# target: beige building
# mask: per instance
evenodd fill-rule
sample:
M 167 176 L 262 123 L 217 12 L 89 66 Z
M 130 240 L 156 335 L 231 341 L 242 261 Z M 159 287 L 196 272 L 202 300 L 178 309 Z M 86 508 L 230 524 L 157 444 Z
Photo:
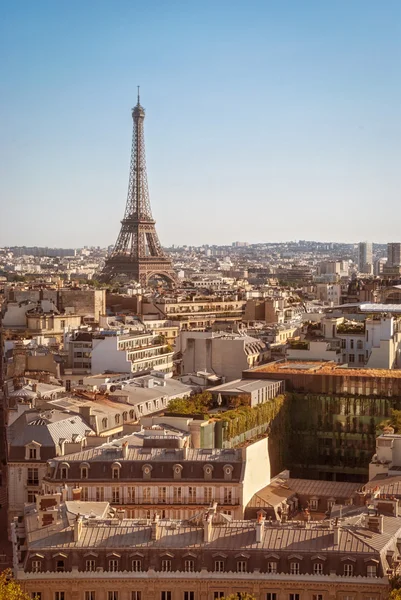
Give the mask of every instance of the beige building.
M 235 518 L 242 518 L 247 504 L 254 494 L 270 482 L 270 466 L 267 437 L 240 449 L 227 450 L 176 448 L 173 440 L 162 440 L 164 448 L 156 447 L 161 442 L 151 438 L 145 439 L 143 447 L 131 446 L 126 443 L 85 449 L 65 457 L 56 458 L 50 461 L 47 475 L 44 480 L 44 490 L 48 492 L 65 491 L 68 501 L 78 497 L 89 502 L 106 501 L 116 507 L 124 509 L 131 518 L 148 518 L 156 511 L 166 518 L 183 519 L 191 517 L 213 502 L 217 502 L 221 511 Z
M 257 339 L 245 335 L 211 332 L 186 332 L 182 331 L 180 335 L 180 349 L 182 353 L 182 373 L 192 373 L 204 370 L 223 377 L 228 381 L 240 378 L 243 370 L 262 364 L 270 358 L 270 352 L 265 343 Z
M 64 502 L 59 495 L 38 496 L 36 504 L 26 507 L 24 519 L 13 523 L 14 573 L 22 588 L 40 600 L 214 600 L 232 593 L 249 592 L 260 600 L 386 600 L 389 590 L 389 577 L 398 572 L 398 556 L 400 547 L 401 523 L 397 517 L 378 514 L 375 507 L 360 507 L 356 524 L 356 513 L 337 522 L 266 522 L 260 513 L 257 520 L 234 520 L 218 511 L 214 505 L 186 520 L 160 519 L 157 514 L 150 519 L 134 520 L 126 518 L 123 511 L 114 511 L 107 502 Z

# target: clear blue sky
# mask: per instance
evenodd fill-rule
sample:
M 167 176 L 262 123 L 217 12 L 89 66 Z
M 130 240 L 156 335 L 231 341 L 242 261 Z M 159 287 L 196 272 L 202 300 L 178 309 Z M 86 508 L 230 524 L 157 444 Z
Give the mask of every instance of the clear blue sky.
M 125 208 L 132 129 L 130 109 L 135 102 L 137 84 L 141 84 L 141 100 L 146 110 L 145 130 L 151 202 L 162 244 L 189 244 L 276 241 L 293 239 L 401 241 L 401 0 L 349 0 L 145 0 L 59 0 L 5 0 L 0 21 L 1 76 L 0 81 L 1 154 L 0 159 L 0 245 L 103 246 L 114 243 Z

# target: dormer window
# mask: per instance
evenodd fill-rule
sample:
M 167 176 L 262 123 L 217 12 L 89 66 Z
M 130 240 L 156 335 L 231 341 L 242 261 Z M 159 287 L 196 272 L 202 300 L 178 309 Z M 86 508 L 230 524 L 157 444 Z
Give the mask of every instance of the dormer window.
M 225 465 L 224 468 L 224 479 L 227 480 L 231 480 L 232 478 L 233 466 L 231 465 Z
M 64 559 L 60 559 L 56 561 L 56 572 L 65 572 L 65 563 Z
M 80 467 L 81 479 L 88 479 L 89 469 L 89 464 L 87 463 L 83 463 Z
M 213 465 L 207 464 L 203 467 L 205 481 L 206 480 L 210 480 L 212 479 L 213 471 Z
M 346 564 L 348 563 L 344 564 L 344 576 L 353 576 L 354 567 L 353 564 Z
M 175 464 L 173 468 L 173 473 L 174 479 L 181 479 L 182 472 L 183 466 L 179 464 Z
M 299 575 L 300 573 L 300 563 L 298 562 L 291 562 L 290 565 L 290 571 L 291 575 Z
M 134 410 L 130 410 L 129 412 L 129 416 L 130 420 L 133 420 L 134 418 Z
M 367 577 L 376 577 L 377 575 L 377 567 L 374 563 L 373 565 L 367 565 Z
M 238 572 L 242 573 L 247 572 L 247 561 L 245 560 L 241 560 L 237 561 L 237 572 Z
M 144 464 L 142 468 L 143 474 L 143 478 L 146 479 L 151 479 L 151 475 L 152 467 L 150 464 Z
M 33 573 L 37 573 L 41 571 L 41 560 L 33 560 L 32 563 L 32 571 Z
M 63 462 L 60 467 L 60 476 L 62 480 L 67 480 L 68 478 L 69 464 L 65 462 Z
M 112 468 L 112 479 L 119 479 L 120 477 L 121 464 L 119 463 L 113 463 Z
M 28 460 L 40 460 L 40 444 L 34 441 L 33 441 L 26 445 L 25 450 L 25 459 Z
M 107 429 L 108 425 L 108 421 L 107 418 L 103 418 L 102 421 L 102 427 L 103 429 Z
M 125 411 L 122 416 L 123 416 L 123 421 L 127 421 L 128 419 L 128 413 Z
M 120 422 L 120 415 L 116 414 L 118 415 L 115 415 L 115 423 L 117 426 Z
M 119 563 L 118 559 L 114 558 L 109 560 L 109 571 L 112 572 L 117 572 Z

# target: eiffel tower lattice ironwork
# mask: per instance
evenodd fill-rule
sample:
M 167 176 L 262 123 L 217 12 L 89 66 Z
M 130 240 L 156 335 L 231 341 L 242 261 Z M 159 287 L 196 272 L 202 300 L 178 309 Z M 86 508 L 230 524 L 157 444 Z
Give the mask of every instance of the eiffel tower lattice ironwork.
M 115 279 L 129 279 L 138 281 L 141 285 L 146 286 L 150 277 L 157 275 L 171 283 L 176 282 L 176 275 L 173 269 L 171 261 L 163 251 L 155 227 L 155 221 L 152 216 L 147 179 L 144 136 L 144 127 L 145 111 L 140 102 L 138 87 L 138 103 L 132 110 L 133 126 L 133 134 L 128 192 L 125 212 L 120 232 L 111 255 L 107 258 L 101 276 L 103 280 L 108 281 Z

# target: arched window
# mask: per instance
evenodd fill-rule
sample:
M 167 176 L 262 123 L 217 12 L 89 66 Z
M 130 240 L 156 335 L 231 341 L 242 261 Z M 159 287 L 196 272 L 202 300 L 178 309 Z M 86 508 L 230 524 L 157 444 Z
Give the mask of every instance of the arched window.
M 116 414 L 118 415 L 115 415 L 115 424 L 119 424 L 120 422 L 120 415 Z
M 102 421 L 102 425 L 103 429 L 106 429 L 108 426 L 108 422 L 107 418 L 103 418 Z
M 112 479 L 119 479 L 120 477 L 121 463 L 116 462 L 112 464 Z
M 89 471 L 89 463 L 85 462 L 86 463 L 81 463 L 80 468 L 81 475 L 81 479 L 88 479 Z
M 123 415 L 123 421 L 127 421 L 128 419 L 128 413 L 125 411 L 124 410 L 122 417 Z
M 134 418 L 134 410 L 130 410 L 129 413 L 130 420 L 133 420 Z

